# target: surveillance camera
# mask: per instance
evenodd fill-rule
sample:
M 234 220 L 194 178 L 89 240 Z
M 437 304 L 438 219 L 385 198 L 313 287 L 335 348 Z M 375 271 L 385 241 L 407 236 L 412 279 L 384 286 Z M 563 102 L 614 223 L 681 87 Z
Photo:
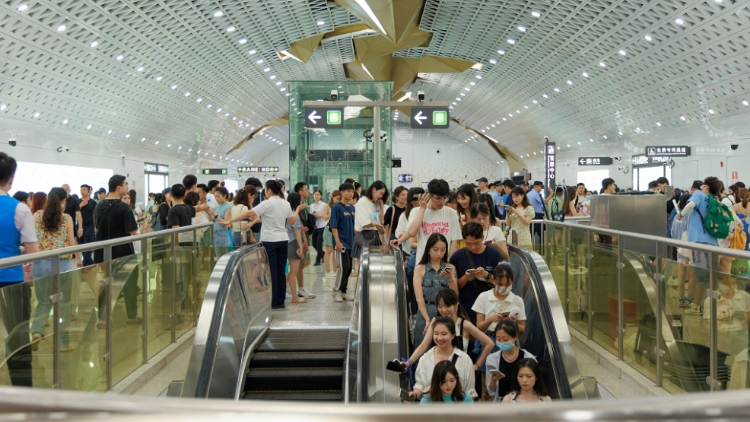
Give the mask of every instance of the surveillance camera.
M 331 101 L 336 101 L 338 98 L 338 91 L 336 90 L 332 90 L 331 93 Z
M 12 147 L 16 147 L 17 145 L 17 139 L 13 138 L 9 138 L 8 141 L 9 145 Z
M 732 150 L 738 150 L 739 145 L 737 144 L 731 144 L 730 146 Z
M 617 161 L 621 161 L 622 158 L 620 157 L 615 157 L 613 158 Z
M 423 102 L 425 100 L 425 96 L 424 91 L 418 91 L 417 97 L 419 102 Z
M 548 136 L 544 136 L 544 140 L 546 141 L 550 141 L 549 140 Z
M 57 151 L 58 153 L 63 154 L 69 151 L 71 149 L 67 146 L 64 145 L 59 147 L 58 146 Z
M 440 154 L 440 150 L 439 149 L 435 151 L 437 152 L 435 153 Z

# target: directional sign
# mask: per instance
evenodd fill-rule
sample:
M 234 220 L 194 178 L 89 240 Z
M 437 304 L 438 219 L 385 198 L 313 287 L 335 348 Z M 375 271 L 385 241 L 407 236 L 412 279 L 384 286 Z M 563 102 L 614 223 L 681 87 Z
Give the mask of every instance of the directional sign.
M 555 186 L 556 172 L 556 143 L 547 141 L 545 143 L 545 176 L 546 186 Z
M 203 169 L 202 172 L 205 175 L 227 175 L 229 171 L 225 168 L 217 168 L 215 169 Z
M 450 124 L 450 118 L 449 109 L 443 107 L 439 108 L 435 107 L 411 107 L 411 118 L 410 120 L 412 128 L 448 128 Z
M 578 157 L 578 164 L 581 166 L 597 166 L 610 165 L 613 163 L 613 159 L 610 157 Z
M 646 153 L 645 155 L 649 157 L 687 157 L 691 155 L 691 147 L 687 146 L 647 146 L 645 149 Z
M 237 169 L 238 173 L 252 173 L 256 172 L 267 173 L 272 173 L 279 172 L 279 167 L 238 167 Z
M 309 107 L 305 107 L 305 128 L 343 128 L 343 118 L 344 120 L 343 108 Z

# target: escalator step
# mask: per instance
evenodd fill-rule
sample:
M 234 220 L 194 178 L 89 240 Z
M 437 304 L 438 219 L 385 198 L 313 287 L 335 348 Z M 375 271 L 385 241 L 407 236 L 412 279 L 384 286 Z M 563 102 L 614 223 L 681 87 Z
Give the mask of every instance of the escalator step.
M 283 351 L 341 351 L 346 349 L 347 339 L 343 338 L 293 337 L 295 338 L 272 338 L 269 335 L 257 349 L 258 352 Z
M 268 338 L 301 338 L 310 337 L 345 338 L 348 334 L 348 330 L 277 330 L 271 329 L 268 334 Z
M 268 391 L 246 392 L 243 397 L 244 400 L 272 400 L 295 401 L 324 401 L 339 402 L 343 401 L 343 393 L 339 390 L 335 391 Z
M 315 367 L 334 367 L 343 366 L 345 355 L 345 351 L 342 350 L 338 351 L 309 351 L 287 352 L 276 351 L 270 352 L 258 352 L 254 354 L 250 362 L 250 368 Z
M 329 368 L 263 368 L 255 369 L 251 368 L 246 377 L 245 388 L 246 391 L 293 390 L 341 390 L 344 372 L 343 367 L 331 367 Z

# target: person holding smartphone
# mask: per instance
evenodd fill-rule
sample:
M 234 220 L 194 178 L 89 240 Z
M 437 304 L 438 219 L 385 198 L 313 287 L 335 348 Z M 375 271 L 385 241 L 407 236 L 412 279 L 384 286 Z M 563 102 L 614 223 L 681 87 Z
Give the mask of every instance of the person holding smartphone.
M 496 345 L 499 350 L 489 355 L 486 362 L 486 371 L 484 374 L 485 385 L 489 398 L 495 402 L 500 402 L 507 395 L 511 393 L 512 387 L 511 377 L 517 373 L 518 364 L 524 359 L 529 359 L 536 360 L 536 357 L 527 351 L 518 347 L 517 342 L 520 334 L 518 326 L 515 321 L 508 319 L 503 319 L 495 327 L 495 335 Z
M 447 263 L 447 252 L 448 242 L 442 234 L 434 233 L 428 238 L 425 251 L 419 263 L 415 268 L 413 282 L 414 291 L 419 311 L 416 317 L 416 322 L 414 330 L 414 340 L 416 344 L 421 343 L 427 328 L 427 321 L 431 321 L 437 314 L 436 297 L 439 291 L 444 288 L 449 288 L 458 294 L 458 287 L 453 272 L 455 268 Z
M 498 250 L 506 261 L 509 257 L 506 239 L 503 234 L 502 229 L 491 223 L 494 217 L 490 214 L 492 212 L 486 204 L 482 203 L 477 203 L 471 207 L 471 218 L 482 226 L 484 235 L 484 244 L 492 247 Z

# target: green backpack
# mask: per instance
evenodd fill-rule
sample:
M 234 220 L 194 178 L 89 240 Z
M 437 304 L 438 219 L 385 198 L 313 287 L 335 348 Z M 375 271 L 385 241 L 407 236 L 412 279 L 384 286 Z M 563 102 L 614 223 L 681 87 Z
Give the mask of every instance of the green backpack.
M 729 235 L 731 230 L 731 226 L 734 220 L 731 210 L 724 204 L 718 201 L 711 195 L 709 195 L 709 200 L 707 214 L 704 218 L 696 206 L 696 210 L 701 218 L 703 223 L 704 231 L 716 239 L 726 239 Z

